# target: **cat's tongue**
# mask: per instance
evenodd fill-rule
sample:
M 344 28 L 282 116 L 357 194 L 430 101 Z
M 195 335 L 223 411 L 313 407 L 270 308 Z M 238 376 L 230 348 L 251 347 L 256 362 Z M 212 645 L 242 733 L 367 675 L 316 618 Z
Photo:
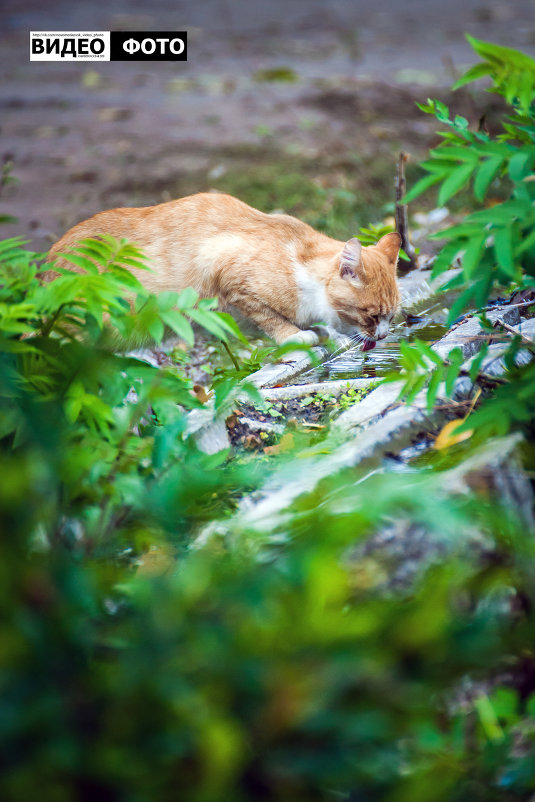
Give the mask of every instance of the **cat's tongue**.
M 367 351 L 372 350 L 376 345 L 376 341 L 369 338 L 366 338 L 362 344 L 361 350 L 364 352 Z

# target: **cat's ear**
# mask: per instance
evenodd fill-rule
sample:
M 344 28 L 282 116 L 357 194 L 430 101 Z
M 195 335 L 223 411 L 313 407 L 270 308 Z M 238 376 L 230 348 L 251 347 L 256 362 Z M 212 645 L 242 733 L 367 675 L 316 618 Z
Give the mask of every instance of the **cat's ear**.
M 396 267 L 401 245 L 401 238 L 400 234 L 396 232 L 392 232 L 383 236 L 377 243 L 376 248 L 386 255 L 391 264 Z
M 362 260 L 362 247 L 360 241 L 356 238 L 352 238 L 345 243 L 340 259 L 340 276 L 343 278 L 353 282 L 360 282 L 360 277 L 364 272 L 364 268 Z

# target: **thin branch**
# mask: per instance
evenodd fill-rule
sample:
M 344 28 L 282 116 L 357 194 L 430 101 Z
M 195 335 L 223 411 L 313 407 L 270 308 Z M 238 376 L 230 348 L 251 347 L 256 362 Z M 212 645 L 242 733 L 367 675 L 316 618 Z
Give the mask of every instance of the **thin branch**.
M 525 301 L 521 303 L 512 304 L 508 304 L 504 305 L 508 310 L 514 308 L 525 308 L 531 306 L 535 306 L 535 299 L 530 301 Z M 484 308 L 490 310 L 496 307 L 488 306 Z
M 412 269 L 418 266 L 417 256 L 409 238 L 408 213 L 408 206 L 401 201 L 406 191 L 406 186 L 404 166 L 409 157 L 404 152 L 400 152 L 398 160 L 397 174 L 395 185 L 395 195 L 396 199 L 395 212 L 396 228 L 401 237 L 401 246 L 409 259 L 409 262 L 403 261 L 404 272 Z
M 525 335 L 520 331 L 519 331 L 505 323 L 500 317 L 494 324 L 494 327 L 499 326 L 510 333 L 516 336 L 519 335 L 524 342 L 532 347 L 535 346 L 535 342 L 530 338 Z
M 232 351 L 225 340 L 222 340 L 223 345 L 233 363 L 236 370 L 239 371 L 240 369 L 240 365 L 236 358 L 235 357 Z

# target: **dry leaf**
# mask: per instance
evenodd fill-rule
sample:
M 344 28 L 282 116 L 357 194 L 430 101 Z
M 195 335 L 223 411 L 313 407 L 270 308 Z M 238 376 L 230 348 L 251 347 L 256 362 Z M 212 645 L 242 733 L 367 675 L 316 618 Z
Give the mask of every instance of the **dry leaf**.
M 471 429 L 456 433 L 456 432 L 465 421 L 466 417 L 448 422 L 442 429 L 434 442 L 433 447 L 436 450 L 443 450 L 468 439 L 472 436 L 473 432 Z
M 207 393 L 206 389 L 200 384 L 195 384 L 193 387 L 193 392 L 197 399 L 202 403 L 206 403 L 210 400 L 211 394 Z
M 244 437 L 243 443 L 243 447 L 247 450 L 253 450 L 262 446 L 262 442 L 259 437 L 254 434 L 249 434 Z

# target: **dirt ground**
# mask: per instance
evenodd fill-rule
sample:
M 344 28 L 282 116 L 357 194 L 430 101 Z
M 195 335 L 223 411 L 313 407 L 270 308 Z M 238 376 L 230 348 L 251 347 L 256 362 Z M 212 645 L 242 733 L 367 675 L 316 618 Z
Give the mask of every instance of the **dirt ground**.
M 14 215 L 19 221 L 2 227 L 1 236 L 31 236 L 31 246 L 41 251 L 74 223 L 102 209 L 120 205 L 149 205 L 208 188 L 230 191 L 264 209 L 283 208 L 334 234 L 342 227 L 366 224 L 383 213 L 391 196 L 396 153 L 403 147 L 417 159 L 434 140 L 435 122 L 418 111 L 414 102 L 436 94 L 474 121 L 494 102 L 491 95 L 459 93 L 453 99 L 446 87 L 475 59 L 463 36 L 464 32 L 535 54 L 535 5 L 532 0 L 493 2 L 461 0 L 375 0 L 371 3 L 360 0 L 226 0 L 130 2 L 113 0 L 104 6 L 55 0 L 3 0 L 0 60 L 0 159 L 11 162 L 17 182 L 2 188 L 0 212 Z M 29 63 L 28 30 L 77 30 L 188 30 L 189 38 L 188 63 Z

